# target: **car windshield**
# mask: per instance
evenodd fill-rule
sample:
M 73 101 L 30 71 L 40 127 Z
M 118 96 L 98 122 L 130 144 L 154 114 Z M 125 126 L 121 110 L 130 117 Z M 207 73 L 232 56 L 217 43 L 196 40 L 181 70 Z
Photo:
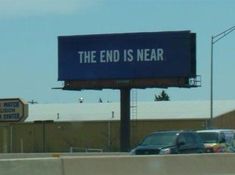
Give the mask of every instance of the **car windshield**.
M 163 133 L 159 132 L 161 133 L 156 133 L 146 137 L 143 141 L 141 145 L 143 146 L 150 145 L 162 145 L 167 146 L 172 145 L 174 144 L 176 139 L 177 133 L 173 132 L 161 132 Z
M 199 132 L 199 134 L 201 137 L 204 143 L 218 143 L 219 140 L 218 133 L 214 132 Z

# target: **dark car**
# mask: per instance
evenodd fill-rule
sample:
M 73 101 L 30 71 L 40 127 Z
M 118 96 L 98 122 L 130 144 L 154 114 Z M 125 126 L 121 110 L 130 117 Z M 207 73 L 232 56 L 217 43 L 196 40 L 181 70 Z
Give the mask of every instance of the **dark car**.
M 199 133 L 197 133 L 193 131 L 161 131 L 159 132 L 155 132 L 145 137 L 141 143 L 137 147 L 132 150 L 131 149 L 131 154 L 140 155 L 144 155 L 163 154 L 176 154 L 197 153 L 201 153 L 205 152 L 205 148 L 202 140 L 198 134 Z

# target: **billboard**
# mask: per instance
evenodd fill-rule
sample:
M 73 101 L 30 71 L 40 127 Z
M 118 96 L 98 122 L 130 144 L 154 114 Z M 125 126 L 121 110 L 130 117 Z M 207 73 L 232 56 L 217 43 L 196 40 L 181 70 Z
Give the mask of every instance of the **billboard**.
M 18 98 L 11 98 L 7 99 L 0 99 L 0 122 L 4 121 L 5 122 L 13 122 L 24 121 L 28 116 L 28 104 L 23 101 L 22 99 Z
M 196 77 L 196 34 L 189 31 L 175 31 L 171 32 L 157 32 L 135 33 L 113 34 L 86 35 L 68 36 L 58 36 L 58 80 L 65 81 L 71 81 L 75 80 L 82 81 L 87 81 L 91 80 L 95 81 L 100 80 L 121 80 L 144 79 L 187 77 Z

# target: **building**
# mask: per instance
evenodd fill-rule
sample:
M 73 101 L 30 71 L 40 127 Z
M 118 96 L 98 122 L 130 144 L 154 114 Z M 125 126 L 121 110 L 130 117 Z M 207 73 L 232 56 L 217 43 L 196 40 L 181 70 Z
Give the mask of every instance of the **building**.
M 72 150 L 79 151 L 90 150 L 119 151 L 120 117 L 120 103 L 81 103 L 65 104 L 62 103 L 58 104 L 29 104 L 29 116 L 24 123 L 2 123 L 0 129 L 1 136 L 0 139 L 0 152 L 68 152 Z M 209 101 L 162 101 L 160 102 L 138 102 L 136 106 L 132 106 L 131 113 L 131 147 L 133 147 L 148 133 L 158 130 L 165 130 L 188 129 L 193 130 L 206 128 L 208 120 L 210 116 L 210 105 Z M 214 101 L 214 126 L 221 128 L 235 128 L 235 101 L 224 101 Z

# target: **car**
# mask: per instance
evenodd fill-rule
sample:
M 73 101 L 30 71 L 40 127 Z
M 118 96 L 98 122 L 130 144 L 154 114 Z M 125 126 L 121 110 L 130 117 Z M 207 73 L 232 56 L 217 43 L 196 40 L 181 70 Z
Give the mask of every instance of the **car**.
M 204 143 L 205 148 L 207 153 L 212 153 L 231 152 L 235 152 L 235 130 L 231 129 L 209 129 L 207 130 L 199 130 L 197 131 Z
M 158 131 L 147 135 L 139 145 L 133 149 L 129 152 L 133 155 L 145 155 L 166 154 L 177 154 L 196 153 L 201 153 L 205 152 L 205 148 L 203 143 L 200 137 L 197 132 L 191 131 Z

